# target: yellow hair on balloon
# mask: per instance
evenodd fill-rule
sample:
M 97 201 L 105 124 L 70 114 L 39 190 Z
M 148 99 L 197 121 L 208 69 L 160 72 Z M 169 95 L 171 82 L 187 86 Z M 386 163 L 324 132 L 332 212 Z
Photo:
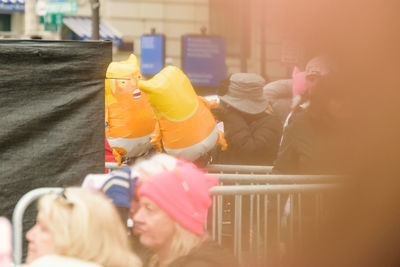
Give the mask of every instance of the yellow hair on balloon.
M 106 136 L 117 162 L 121 164 L 122 157 L 138 157 L 144 154 L 151 148 L 149 135 L 153 132 L 155 125 L 155 119 L 154 114 L 146 97 L 138 88 L 138 82 L 141 78 L 139 65 L 136 56 L 132 54 L 127 61 L 113 62 L 108 66 L 105 83 Z

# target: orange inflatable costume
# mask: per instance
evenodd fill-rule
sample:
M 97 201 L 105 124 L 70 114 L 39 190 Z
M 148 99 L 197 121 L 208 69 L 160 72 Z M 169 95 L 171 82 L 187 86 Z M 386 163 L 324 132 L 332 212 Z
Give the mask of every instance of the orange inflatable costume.
M 205 154 L 215 147 L 218 142 L 221 146 L 221 149 L 226 149 L 226 142 L 223 136 L 223 133 L 218 131 L 215 120 L 209 109 L 214 106 L 217 102 L 209 102 L 203 98 L 197 96 L 187 76 L 179 69 L 172 66 L 168 66 L 148 81 L 139 80 L 139 88 L 146 94 L 156 116 L 157 122 L 154 135 L 152 135 L 151 142 L 158 152 L 161 152 L 163 147 L 167 153 L 177 157 L 193 161 Z
M 136 56 L 132 54 L 127 61 L 113 62 L 108 66 L 105 83 L 105 113 L 106 136 L 118 164 L 121 165 L 122 157 L 132 158 L 140 156 L 148 152 L 151 147 L 150 140 L 150 136 L 154 129 L 156 121 L 151 107 L 147 100 L 146 95 L 141 92 L 138 88 L 138 80 L 141 79 L 141 75 Z

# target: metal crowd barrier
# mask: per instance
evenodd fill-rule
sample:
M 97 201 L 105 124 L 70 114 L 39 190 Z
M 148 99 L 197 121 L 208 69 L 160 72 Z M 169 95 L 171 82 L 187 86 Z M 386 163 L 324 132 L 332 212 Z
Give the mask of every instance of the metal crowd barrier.
M 282 230 L 283 218 L 287 219 L 285 230 L 285 241 L 290 249 L 293 244 L 294 236 L 301 237 L 303 228 L 302 197 L 310 193 L 314 196 L 315 213 L 313 218 L 315 229 L 317 229 L 323 213 L 322 204 L 322 197 L 324 192 L 335 188 L 338 184 L 321 184 L 249 185 L 228 185 L 212 187 L 211 192 L 213 199 L 211 229 L 207 226 L 208 230 L 211 234 L 212 238 L 221 245 L 233 248 L 234 254 L 243 266 L 264 266 L 269 259 L 271 248 L 275 248 L 275 255 L 279 254 L 282 238 Z M 227 242 L 222 238 L 228 235 L 223 233 L 223 227 L 227 225 L 224 219 L 224 197 L 233 197 L 234 205 L 232 214 L 233 218 L 233 228 L 230 236 L 233 241 Z M 286 198 L 289 203 L 289 208 L 288 217 L 283 217 L 282 204 L 282 198 Z M 251 255 L 255 262 L 249 263 L 249 258 L 245 256 Z M 271 223 L 275 224 L 273 233 L 271 230 Z M 247 232 L 247 240 L 244 240 L 243 234 Z M 274 209 L 272 218 L 270 209 Z M 246 196 L 250 200 L 243 201 Z M 275 240 L 274 245 L 269 241 Z M 246 245 L 246 251 L 242 248 Z M 331 179 L 331 176 L 325 177 Z M 243 227 L 246 224 L 248 228 Z M 244 212 L 246 216 L 242 216 Z
M 105 162 L 105 169 L 108 169 L 110 171 L 123 167 L 127 167 L 127 165 L 125 164 L 120 165 L 122 166 L 117 166 L 119 165 L 115 162 Z
M 19 200 L 14 209 L 12 218 L 13 232 L 13 260 L 15 265 L 18 266 L 22 263 L 23 243 L 24 238 L 23 233 L 23 218 L 25 211 L 30 204 L 42 196 L 51 193 L 58 193 L 62 192 L 63 188 L 39 188 L 31 191 L 22 196 L 23 197 Z
M 211 173 L 207 175 L 213 175 L 218 177 L 221 185 L 228 183 L 229 184 L 241 185 L 246 184 L 316 184 L 323 183 L 336 182 L 341 179 L 341 177 L 332 175 L 274 175 L 270 174 L 265 175 L 261 174 L 227 174 Z
M 243 262 L 242 237 L 242 225 L 244 220 L 248 220 L 251 237 L 249 247 L 249 251 L 255 251 L 258 258 L 263 259 L 268 256 L 268 242 L 267 238 L 270 233 L 267 231 L 268 224 L 272 222 L 268 216 L 269 203 L 274 201 L 272 196 L 276 197 L 276 224 L 278 228 L 276 242 L 279 243 L 281 239 L 281 195 L 285 194 L 289 196 L 290 206 L 289 231 L 290 237 L 290 241 L 293 241 L 294 229 L 294 213 L 297 213 L 297 230 L 301 235 L 302 227 L 302 194 L 311 192 L 316 193 L 315 198 L 315 209 L 316 207 L 315 219 L 317 224 L 322 210 L 321 198 L 321 193 L 328 189 L 332 189 L 336 186 L 331 183 L 325 183 L 323 184 L 282 184 L 260 185 L 222 185 L 214 187 L 210 190 L 213 197 L 211 232 L 212 238 L 222 245 L 223 216 L 223 205 L 224 197 L 230 196 L 234 198 L 234 211 L 233 250 L 240 262 Z M 59 193 L 64 189 L 60 188 L 38 188 L 27 193 L 19 200 L 14 210 L 12 219 L 13 227 L 13 260 L 15 265 L 21 264 L 23 247 L 23 218 L 26 208 L 34 201 L 46 194 L 53 193 Z M 290 182 L 294 180 L 298 181 L 303 179 L 308 182 L 313 181 L 321 181 L 325 180 L 331 182 L 334 176 L 316 176 L 308 179 L 304 176 L 298 176 L 296 180 L 296 176 L 287 176 L 281 175 L 277 176 L 269 175 L 264 175 L 251 182 L 255 181 L 264 183 L 269 182 L 269 178 L 275 178 L 274 182 Z M 243 206 L 243 198 L 248 195 L 250 199 L 248 208 Z M 249 217 L 243 218 L 242 213 L 248 209 Z M 297 196 L 297 211 L 295 210 L 295 196 Z M 242 180 L 235 180 L 236 183 Z
M 232 207 L 229 215 L 234 228 L 232 234 L 233 242 L 232 247 L 235 254 L 242 263 L 244 252 L 242 246 L 244 241 L 242 235 L 242 226 L 248 223 L 251 236 L 248 251 L 255 252 L 260 259 L 265 260 L 268 256 L 271 245 L 267 241 L 267 236 L 276 235 L 276 245 L 281 239 L 282 208 L 286 199 L 290 209 L 288 218 L 289 240 L 293 241 L 295 228 L 298 236 L 302 235 L 303 214 L 302 214 L 304 195 L 310 193 L 314 194 L 315 215 L 313 219 L 317 225 L 323 212 L 323 196 L 322 192 L 333 187 L 340 182 L 341 177 L 329 175 L 278 175 L 266 174 L 272 167 L 256 166 L 216 165 L 211 165 L 206 168 L 210 175 L 217 175 L 220 180 L 220 185 L 210 189 L 213 196 L 212 220 L 207 226 L 214 240 L 223 245 L 223 227 L 227 222 L 223 217 L 225 211 L 224 204 L 231 201 Z M 39 188 L 29 192 L 21 198 L 14 209 L 13 218 L 13 260 L 16 265 L 21 264 L 22 256 L 23 233 L 22 220 L 26 208 L 34 201 L 44 194 L 61 192 L 62 188 Z M 268 224 L 276 223 L 277 230 L 273 233 L 267 232 Z M 115 169 L 119 168 L 118 164 L 105 162 L 105 167 L 109 169 Z M 267 217 L 272 203 L 276 215 L 272 218 Z M 246 216 L 242 217 L 244 212 Z

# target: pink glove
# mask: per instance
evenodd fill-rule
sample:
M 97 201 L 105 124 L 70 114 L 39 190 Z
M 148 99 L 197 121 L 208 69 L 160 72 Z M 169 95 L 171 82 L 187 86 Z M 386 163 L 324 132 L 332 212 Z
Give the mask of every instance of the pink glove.
M 293 86 L 293 97 L 294 97 L 301 94 L 306 91 L 307 88 L 306 83 L 306 73 L 304 72 L 300 72 L 300 70 L 296 67 L 295 66 L 292 74 Z
M 10 222 L 4 217 L 0 217 L 0 266 L 5 267 L 13 266 L 12 265 L 12 228 Z

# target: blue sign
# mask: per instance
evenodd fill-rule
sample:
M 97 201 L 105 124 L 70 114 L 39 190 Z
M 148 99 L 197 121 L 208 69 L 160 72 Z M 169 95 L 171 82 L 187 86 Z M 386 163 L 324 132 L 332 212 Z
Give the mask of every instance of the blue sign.
M 3 0 L 1 1 L 0 2 L 0 11 L 3 12 L 24 12 L 25 6 L 25 0 Z
M 141 58 L 140 63 L 141 73 L 145 75 L 155 75 L 163 69 L 165 61 L 165 39 L 164 35 L 141 35 Z
M 221 37 L 187 35 L 183 35 L 183 52 L 182 57 L 183 69 L 193 85 L 202 86 L 218 86 L 220 82 L 226 75 L 226 66 L 225 62 L 226 52 L 225 39 Z

